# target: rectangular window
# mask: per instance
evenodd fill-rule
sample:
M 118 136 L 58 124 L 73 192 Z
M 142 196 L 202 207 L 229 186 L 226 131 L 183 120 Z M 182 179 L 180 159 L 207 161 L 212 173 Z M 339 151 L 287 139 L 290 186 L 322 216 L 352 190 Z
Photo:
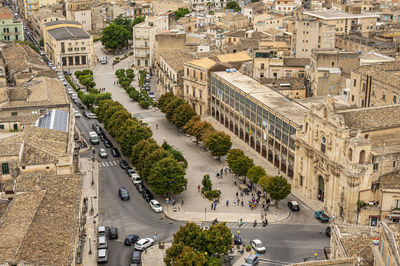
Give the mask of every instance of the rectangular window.
M 376 171 L 377 171 L 379 167 L 379 163 L 374 163 L 373 166 L 373 170 Z
M 61 42 L 61 53 L 65 53 L 65 43 L 63 42 Z
M 398 163 L 397 163 L 396 159 L 394 162 L 393 160 L 393 168 L 397 168 Z
M 75 56 L 75 65 L 80 65 L 80 57 L 79 56 Z
M 67 66 L 67 58 L 66 57 L 62 57 L 62 66 Z
M 400 209 L 400 200 L 395 200 L 394 208 L 396 209 Z
M 4 129 L 4 125 L 0 124 L 0 129 Z
M 18 29 L 19 28 L 15 27 L 15 33 L 18 33 Z
M 15 35 L 15 38 L 18 42 L 19 38 L 19 35 Z
M 2 174 L 9 174 L 9 167 L 8 163 L 2 163 Z
M 81 56 L 81 64 L 84 65 L 86 64 L 86 56 Z
M 17 116 L 18 114 L 18 112 L 12 112 L 11 115 L 13 116 Z
M 68 62 L 69 66 L 73 66 L 73 57 L 68 57 Z

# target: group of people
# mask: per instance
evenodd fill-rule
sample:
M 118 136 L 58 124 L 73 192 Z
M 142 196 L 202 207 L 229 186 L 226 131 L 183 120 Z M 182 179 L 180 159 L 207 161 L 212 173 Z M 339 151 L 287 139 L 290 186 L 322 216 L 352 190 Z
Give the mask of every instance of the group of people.
M 229 173 L 231 173 L 231 169 L 225 166 L 226 167 L 219 169 L 221 170 L 216 172 L 216 177 L 221 177 L 222 179 L 224 172 L 225 174 L 226 175 L 229 170 Z
M 99 88 L 99 90 L 98 88 L 99 92 L 105 92 L 105 88 Z

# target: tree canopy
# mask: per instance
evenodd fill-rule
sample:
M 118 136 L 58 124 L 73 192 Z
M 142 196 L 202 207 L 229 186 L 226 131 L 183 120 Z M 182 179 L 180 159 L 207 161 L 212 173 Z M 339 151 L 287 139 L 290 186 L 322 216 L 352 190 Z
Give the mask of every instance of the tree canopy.
M 175 159 L 167 157 L 161 160 L 154 164 L 151 170 L 148 178 L 148 182 L 153 192 L 159 195 L 167 195 L 171 192 L 174 194 L 182 193 L 187 183 L 187 179 L 185 177 L 185 171 L 182 165 L 178 163 Z
M 232 162 L 238 158 L 240 156 L 244 156 L 244 152 L 242 150 L 238 149 L 231 149 L 228 153 L 227 158 L 227 160 L 226 158 L 229 167 L 232 168 Z
M 190 10 L 187 8 L 177 8 L 179 9 L 175 11 L 175 20 L 179 20 L 180 18 L 185 16 L 185 15 L 190 13 Z
M 198 141 L 203 141 L 205 136 L 215 130 L 213 127 L 209 122 L 205 121 L 201 121 L 199 116 L 194 116 L 185 124 L 184 128 L 186 131 L 186 133 L 196 137 L 196 141 L 198 144 Z
M 253 165 L 248 171 L 247 173 L 247 177 L 249 178 L 251 182 L 257 184 L 260 178 L 267 175 L 266 174 L 265 169 L 260 166 Z
M 185 103 L 185 104 L 180 105 L 175 109 L 172 117 L 172 121 L 178 129 L 182 127 L 194 116 L 196 116 L 196 112 L 193 109 L 189 104 Z
M 229 9 L 236 11 L 234 12 L 239 12 L 241 11 L 241 7 L 239 5 L 236 1 L 231 1 L 227 3 L 226 8 Z
M 211 151 L 211 155 L 219 158 L 226 155 L 230 149 L 232 145 L 231 141 L 230 136 L 221 131 L 214 131 L 216 132 L 212 132 L 207 135 L 204 144 L 204 146 Z
M 282 176 L 278 176 L 270 177 L 264 176 L 262 177 L 261 177 L 258 183 L 270 196 L 271 199 L 274 200 L 278 201 L 284 199 L 290 194 L 291 190 L 291 186 L 286 179 Z
M 230 167 L 233 173 L 234 173 L 239 176 L 246 176 L 246 175 L 248 171 L 253 165 L 253 161 L 249 158 L 246 156 L 242 155 L 242 156 L 235 157 L 237 158 L 231 162 Z
M 127 45 L 131 35 L 130 31 L 126 29 L 127 28 L 123 25 L 119 25 L 114 23 L 111 23 L 111 24 L 105 27 L 102 32 L 101 39 L 102 44 L 105 48 L 112 49 L 120 48 Z

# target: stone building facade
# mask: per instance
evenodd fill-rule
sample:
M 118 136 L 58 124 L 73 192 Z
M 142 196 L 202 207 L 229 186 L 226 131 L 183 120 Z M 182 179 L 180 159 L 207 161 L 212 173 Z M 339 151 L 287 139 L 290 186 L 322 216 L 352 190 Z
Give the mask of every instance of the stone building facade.
M 305 114 L 302 129 L 297 131 L 296 138 L 296 162 L 293 186 L 300 190 L 307 198 L 320 200 L 323 204 L 323 208 L 327 213 L 341 218 L 344 222 L 376 225 L 379 220 L 388 218 L 396 203 L 400 190 L 388 182 L 384 176 L 395 173 L 400 157 L 400 122 L 398 114 L 400 110 L 400 105 L 358 109 L 337 109 L 330 98 L 327 102 L 318 106 L 314 106 Z M 388 186 L 392 188 L 392 192 L 387 191 Z

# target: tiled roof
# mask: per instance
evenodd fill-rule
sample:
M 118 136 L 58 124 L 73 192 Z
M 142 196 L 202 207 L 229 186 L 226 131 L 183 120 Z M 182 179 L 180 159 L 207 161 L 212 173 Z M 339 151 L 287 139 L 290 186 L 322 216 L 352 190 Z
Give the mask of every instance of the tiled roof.
M 80 203 L 81 177 L 77 175 L 72 175 L 68 176 L 44 176 L 39 178 L 38 190 L 32 192 L 22 193 L 15 196 L 9 207 L 7 212 L 0 221 L 0 263 L 5 263 L 9 261 L 23 261 L 29 264 L 40 265 L 72 265 L 72 260 L 71 247 L 77 243 L 75 238 L 77 229 L 78 207 Z M 25 178 L 22 175 L 20 179 Z
M 0 157 L 5 156 L 18 156 L 20 150 L 22 139 L 22 134 L 23 133 L 20 132 L 16 133 L 1 133 L 0 136 Z M 1 118 L 0 121 L 1 123 Z
M 18 72 L 27 68 L 30 66 L 35 66 L 40 68 L 44 70 L 48 70 L 48 67 L 46 63 L 42 61 L 40 55 L 33 50 L 26 44 L 15 43 L 8 46 L 2 50 L 2 56 L 7 67 L 15 72 Z
M 61 28 L 52 29 L 48 30 L 48 33 L 53 36 L 54 39 L 59 41 L 60 40 L 73 40 L 88 39 L 90 38 L 90 34 L 89 34 L 85 31 L 82 29 L 71 27 L 59 27 Z M 46 26 L 48 26 L 47 23 Z
M 232 62 L 243 61 L 249 61 L 253 59 L 248 55 L 246 51 L 242 51 L 240 52 L 235 53 L 220 55 L 216 56 L 217 59 L 222 63 Z
M 215 61 L 207 57 L 203 57 L 205 58 L 202 58 L 190 61 L 188 63 L 193 65 L 198 66 L 205 69 L 208 69 L 215 65 L 216 63 Z
M 310 59 L 308 58 L 283 58 L 284 66 L 303 67 L 310 64 Z
M 343 116 L 345 125 L 352 130 L 365 129 L 386 128 L 394 126 L 400 126 L 400 105 L 388 105 L 390 106 L 372 107 L 370 108 L 354 109 L 339 111 L 337 113 Z
M 392 73 L 395 72 L 399 72 L 400 70 L 400 61 L 396 59 L 396 61 L 381 63 L 383 64 L 377 64 L 367 65 L 361 66 L 354 70 L 354 72 L 359 74 L 372 76 L 372 79 L 375 80 L 379 81 L 385 84 L 398 88 L 400 87 L 400 76 L 396 73 Z
M 396 188 L 396 189 L 400 188 L 400 170 L 396 171 L 380 176 L 380 184 L 381 188 Z
M 160 57 L 161 57 L 168 63 L 170 67 L 176 71 L 178 73 L 179 71 L 183 71 L 184 67 L 184 63 L 192 59 L 193 59 L 193 55 L 191 53 L 184 50 L 168 50 L 170 51 L 161 52 Z

